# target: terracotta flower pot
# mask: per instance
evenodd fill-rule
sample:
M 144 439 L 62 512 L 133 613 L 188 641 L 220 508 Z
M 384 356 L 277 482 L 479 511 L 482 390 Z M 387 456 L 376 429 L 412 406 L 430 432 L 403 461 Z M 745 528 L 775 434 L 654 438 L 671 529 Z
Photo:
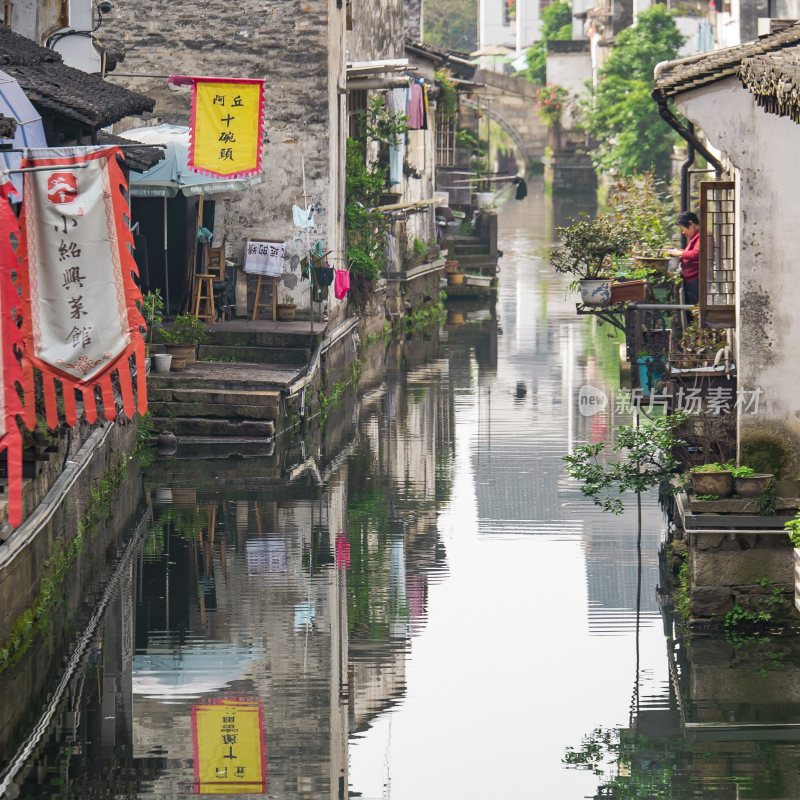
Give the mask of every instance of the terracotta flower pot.
M 464 274 L 459 272 L 455 272 L 447 275 L 447 279 L 448 285 L 454 286 L 457 285 L 462 285 L 464 281 Z
M 639 280 L 625 281 L 611 283 L 611 288 L 610 303 L 613 304 L 621 302 L 640 302 L 645 300 L 647 296 L 648 282 L 643 279 Z
M 279 303 L 277 306 L 277 321 L 290 321 L 295 320 L 296 306 L 292 304 L 283 304 Z
M 184 358 L 187 366 L 196 363 L 197 343 L 165 343 L 164 347 L 167 352 L 173 355 L 173 359 L 177 359 Z
M 692 471 L 690 474 L 695 496 L 710 495 L 715 495 L 720 498 L 729 497 L 733 492 L 733 477 L 731 471 L 720 471 L 698 472 Z
M 760 497 L 766 492 L 769 482 L 774 476 L 771 474 L 757 474 L 747 477 L 735 477 L 734 482 L 735 492 L 741 497 L 747 498 Z

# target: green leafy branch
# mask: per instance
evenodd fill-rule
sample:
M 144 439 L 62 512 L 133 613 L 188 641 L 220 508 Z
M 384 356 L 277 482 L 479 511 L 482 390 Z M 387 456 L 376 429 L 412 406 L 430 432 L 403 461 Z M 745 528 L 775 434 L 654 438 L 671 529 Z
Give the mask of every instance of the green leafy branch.
M 675 436 L 675 429 L 686 420 L 687 416 L 683 412 L 657 419 L 647 426 L 621 426 L 612 448 L 612 452 L 623 454 L 620 459 L 603 462 L 599 457 L 606 447 L 604 442 L 578 446 L 569 454 L 563 457 L 568 475 L 582 483 L 581 492 L 604 511 L 619 514 L 624 510 L 623 500 L 617 496 L 629 492 L 641 493 L 660 485 L 667 493 L 675 493 L 681 489 L 671 481 L 682 469 L 682 465 L 673 454 L 674 447 L 686 444 Z

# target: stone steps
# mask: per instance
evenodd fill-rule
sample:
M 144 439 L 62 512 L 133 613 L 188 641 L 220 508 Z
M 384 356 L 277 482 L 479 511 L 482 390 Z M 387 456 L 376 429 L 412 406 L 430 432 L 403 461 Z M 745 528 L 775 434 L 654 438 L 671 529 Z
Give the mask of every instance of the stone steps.
M 488 245 L 481 243 L 479 244 L 457 245 L 455 252 L 455 258 L 458 260 L 465 257 L 481 254 L 488 254 Z
M 216 328 L 208 331 L 208 337 L 206 345 L 221 347 L 247 347 L 285 349 L 312 349 L 318 342 L 320 333 L 312 334 L 308 331 L 302 332 L 279 332 L 257 329 L 227 330 L 221 325 Z
M 496 264 L 496 259 L 492 259 L 485 248 L 482 252 L 466 255 L 459 254 L 457 259 L 462 270 L 469 266 L 474 265 L 488 264 L 489 263 Z
M 178 418 L 188 418 L 201 417 L 209 419 L 246 420 L 275 420 L 279 415 L 281 406 L 280 393 L 272 391 L 233 391 L 204 388 L 203 389 L 172 388 L 150 389 L 148 396 L 149 409 L 155 417 Z
M 275 422 L 270 420 L 222 420 L 218 418 L 186 417 L 169 417 L 153 416 L 152 421 L 154 432 L 170 431 L 178 437 L 223 437 L 249 439 L 269 439 L 275 436 Z
M 270 364 L 286 364 L 303 365 L 308 363 L 310 351 L 304 347 L 274 347 L 255 345 L 202 344 L 199 348 L 198 357 L 199 361 L 213 361 L 237 363 Z

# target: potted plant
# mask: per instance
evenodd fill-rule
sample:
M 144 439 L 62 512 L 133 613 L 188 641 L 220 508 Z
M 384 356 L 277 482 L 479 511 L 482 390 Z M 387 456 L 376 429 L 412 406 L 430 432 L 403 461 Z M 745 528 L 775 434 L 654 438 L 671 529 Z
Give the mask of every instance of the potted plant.
M 771 481 L 775 476 L 770 473 L 756 473 L 754 469 L 748 466 L 742 466 L 732 469 L 735 493 L 741 497 L 746 498 L 760 497 L 765 494 Z
M 277 305 L 277 321 L 291 321 L 295 319 L 296 305 L 293 296 L 288 292 L 284 292 L 280 301 Z
M 691 469 L 690 473 L 694 494 L 708 496 L 714 495 L 720 498 L 729 497 L 733 492 L 733 468 L 728 465 L 722 465 L 715 462 L 708 464 L 697 466 Z
M 573 275 L 570 288 L 580 288 L 582 301 L 585 306 L 599 306 L 607 304 L 611 297 L 611 258 L 622 256 L 629 251 L 632 244 L 632 234 L 625 222 L 611 215 L 605 215 L 592 219 L 579 219 L 566 227 L 556 228 L 562 244 L 550 252 L 548 260 L 558 273 Z
M 206 341 L 208 337 L 207 331 L 203 321 L 191 314 L 178 314 L 171 326 L 161 328 L 161 335 L 164 341 L 166 351 L 173 355 L 173 369 L 176 360 L 185 359 L 187 365 L 194 363 L 196 359 L 198 344 Z
M 662 272 L 667 272 L 669 264 L 669 257 L 664 255 L 663 250 L 646 250 L 634 255 L 635 260 L 642 268 Z

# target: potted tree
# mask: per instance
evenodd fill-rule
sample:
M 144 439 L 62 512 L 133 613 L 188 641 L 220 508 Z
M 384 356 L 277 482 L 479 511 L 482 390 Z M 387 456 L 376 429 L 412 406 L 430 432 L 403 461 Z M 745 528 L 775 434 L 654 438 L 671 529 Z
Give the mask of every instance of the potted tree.
M 145 356 L 149 357 L 153 334 L 161 328 L 163 317 L 164 307 L 164 303 L 159 290 L 155 288 L 152 292 L 148 292 L 143 295 L 140 308 L 147 330 L 145 340 Z
M 176 368 L 176 361 L 180 363 L 180 359 L 185 359 L 185 365 L 193 364 L 196 360 L 198 344 L 206 341 L 208 336 L 205 324 L 198 318 L 191 314 L 178 314 L 170 327 L 161 327 L 161 336 L 164 341 L 165 350 L 173 356 L 172 369 Z
M 284 292 L 280 301 L 277 305 L 277 321 L 291 321 L 295 319 L 296 306 L 293 296 L 288 292 Z
M 587 306 L 602 306 L 610 302 L 612 281 L 611 268 L 611 258 L 623 256 L 630 250 L 633 240 L 632 232 L 625 222 L 612 215 L 603 215 L 593 219 L 579 219 L 566 227 L 556 228 L 562 244 L 550 252 L 548 260 L 558 273 L 572 275 L 571 289 L 580 289 L 583 304 Z

